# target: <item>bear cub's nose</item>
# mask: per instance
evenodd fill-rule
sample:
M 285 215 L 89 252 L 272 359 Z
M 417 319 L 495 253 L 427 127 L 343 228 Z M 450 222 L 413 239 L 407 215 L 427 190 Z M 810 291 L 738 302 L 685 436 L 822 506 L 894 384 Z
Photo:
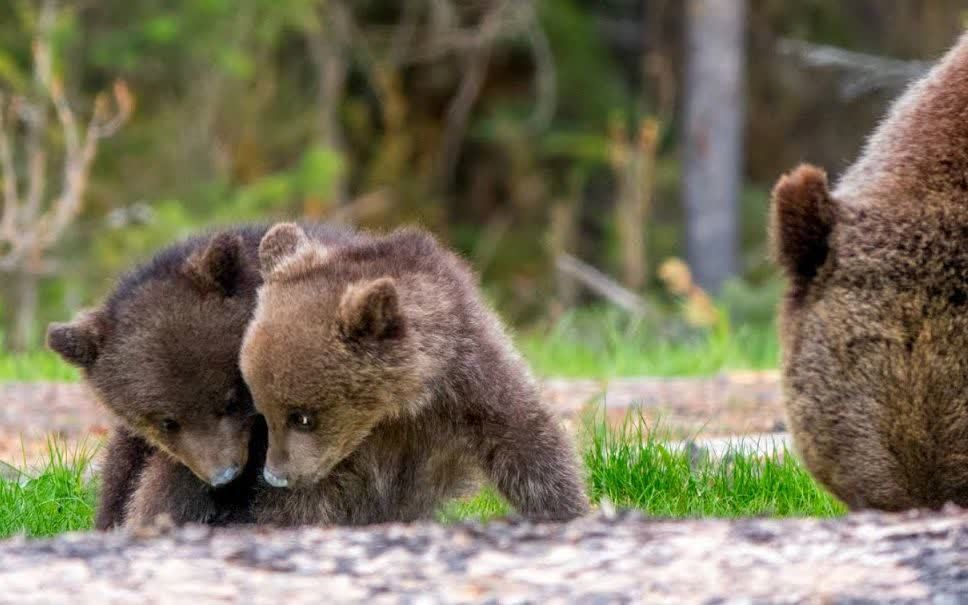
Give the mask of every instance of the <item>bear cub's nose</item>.
M 268 466 L 264 466 L 263 476 L 268 484 L 274 487 L 283 488 L 288 486 L 288 480 L 285 474 L 276 472 Z
M 225 468 L 215 473 L 211 480 L 211 485 L 215 487 L 226 485 L 236 478 L 241 473 L 241 467 L 237 465 L 233 465 L 233 466 Z

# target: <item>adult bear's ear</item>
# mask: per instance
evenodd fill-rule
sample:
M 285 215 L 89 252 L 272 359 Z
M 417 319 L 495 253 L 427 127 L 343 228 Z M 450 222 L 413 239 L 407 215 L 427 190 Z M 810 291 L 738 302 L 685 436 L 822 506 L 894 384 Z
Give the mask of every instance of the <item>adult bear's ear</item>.
M 267 276 L 274 272 L 285 260 L 291 257 L 304 246 L 309 245 L 309 239 L 303 229 L 295 223 L 281 223 L 272 227 L 262 238 L 259 248 L 259 256 L 261 269 L 263 276 Z
M 183 272 L 200 290 L 217 293 L 226 297 L 234 295 L 243 276 L 244 267 L 242 238 L 238 234 L 220 233 L 213 237 L 205 248 L 191 255 L 184 263 Z
M 781 177 L 773 190 L 770 217 L 770 235 L 772 256 L 789 277 L 801 286 L 812 280 L 829 255 L 829 241 L 836 219 L 836 205 L 829 192 L 827 177 L 823 170 L 814 166 L 803 164 L 791 172 Z
M 392 278 L 385 277 L 364 283 L 351 285 L 344 294 L 339 305 L 339 319 L 343 336 L 350 340 L 373 339 L 386 339 L 398 337 L 403 333 L 404 319 L 395 282 Z
M 48 348 L 60 355 L 65 361 L 84 369 L 90 369 L 94 364 L 100 352 L 106 332 L 106 321 L 101 310 L 81 312 L 73 321 L 66 323 L 52 323 L 48 326 L 46 339 Z

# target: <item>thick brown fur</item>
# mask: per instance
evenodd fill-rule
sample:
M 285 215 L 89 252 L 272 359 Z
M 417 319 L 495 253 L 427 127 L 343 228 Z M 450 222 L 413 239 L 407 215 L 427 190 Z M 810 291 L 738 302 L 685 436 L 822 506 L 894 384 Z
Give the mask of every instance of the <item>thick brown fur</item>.
M 820 171 L 806 166 L 781 179 L 773 193 L 772 228 L 774 254 L 792 282 L 781 312 L 781 335 L 784 349 L 783 372 L 786 405 L 793 435 L 804 461 L 818 479 L 853 508 L 899 510 L 917 507 L 937 508 L 950 501 L 968 507 L 968 34 L 937 66 L 898 101 L 857 162 L 830 193 Z
M 258 521 L 286 525 L 312 523 L 368 523 L 426 518 L 447 498 L 464 493 L 483 474 L 521 514 L 534 519 L 569 519 L 584 513 L 588 506 L 573 447 L 553 414 L 541 404 L 534 383 L 493 312 L 482 303 L 474 277 L 463 262 L 423 231 L 407 229 L 341 246 L 324 246 L 301 237 L 297 225 L 287 224 L 275 226 L 261 243 L 266 282 L 260 290 L 258 307 L 244 339 L 240 364 L 259 411 L 265 416 L 270 432 L 265 475 L 270 482 L 288 481 L 288 488 L 267 488 L 257 497 L 256 514 Z
M 157 452 L 143 439 L 130 431 L 122 425 L 117 425 L 114 429 L 106 446 L 101 468 L 98 504 L 95 515 L 95 528 L 103 530 L 120 525 L 123 521 L 128 503 L 139 483 L 142 472 L 149 459 Z
M 169 247 L 122 279 L 103 305 L 66 324 L 52 324 L 48 330 L 48 345 L 83 370 L 85 379 L 102 404 L 115 415 L 120 424 L 108 445 L 96 525 L 101 529 L 150 521 L 156 514 L 167 513 L 177 522 L 239 522 L 249 520 L 250 500 L 244 493 L 254 485 L 260 473 L 265 449 L 265 426 L 257 416 L 238 367 L 238 354 L 243 334 L 255 306 L 257 288 L 261 283 L 257 249 L 266 227 L 242 227 L 191 239 Z M 331 243 L 352 237 L 342 230 L 319 228 L 312 233 Z M 223 488 L 225 477 L 235 474 L 237 479 Z

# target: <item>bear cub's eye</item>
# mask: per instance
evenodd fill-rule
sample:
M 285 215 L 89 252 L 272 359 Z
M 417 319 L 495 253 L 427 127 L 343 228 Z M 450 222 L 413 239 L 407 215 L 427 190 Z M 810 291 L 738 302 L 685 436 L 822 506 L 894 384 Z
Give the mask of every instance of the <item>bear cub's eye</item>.
M 287 422 L 290 427 L 297 430 L 306 431 L 312 430 L 315 426 L 315 418 L 304 412 L 290 412 L 287 418 Z
M 180 427 L 177 421 L 170 418 L 165 418 L 160 421 L 159 426 L 162 432 L 168 433 L 172 433 L 177 432 Z

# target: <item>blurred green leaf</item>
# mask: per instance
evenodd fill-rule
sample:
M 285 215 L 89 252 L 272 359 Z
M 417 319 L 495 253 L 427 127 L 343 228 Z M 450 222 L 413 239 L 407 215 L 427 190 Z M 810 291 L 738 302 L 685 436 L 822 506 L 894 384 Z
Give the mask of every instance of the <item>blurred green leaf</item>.
M 174 16 L 168 15 L 163 15 L 149 19 L 145 24 L 143 30 L 146 37 L 153 42 L 164 43 L 173 41 L 179 34 L 179 26 L 178 21 Z
M 337 152 L 329 148 L 321 146 L 316 146 L 309 149 L 303 156 L 297 169 L 295 176 L 298 187 L 304 195 L 327 198 L 334 194 L 333 187 L 344 171 L 343 160 Z
M 11 53 L 0 49 L 0 81 L 5 81 L 9 86 L 15 90 L 21 90 L 25 89 L 29 78 L 28 74 L 20 67 Z

